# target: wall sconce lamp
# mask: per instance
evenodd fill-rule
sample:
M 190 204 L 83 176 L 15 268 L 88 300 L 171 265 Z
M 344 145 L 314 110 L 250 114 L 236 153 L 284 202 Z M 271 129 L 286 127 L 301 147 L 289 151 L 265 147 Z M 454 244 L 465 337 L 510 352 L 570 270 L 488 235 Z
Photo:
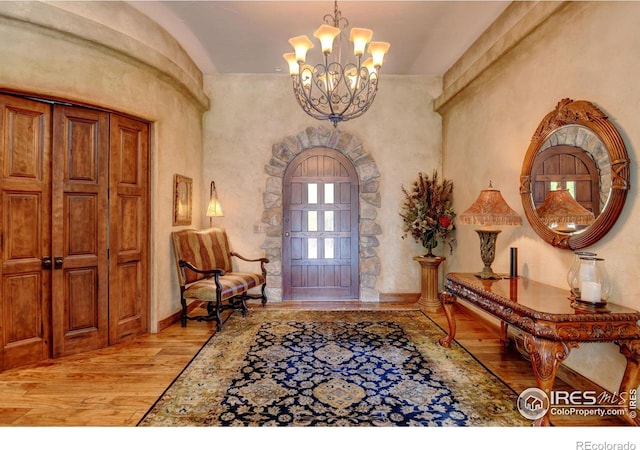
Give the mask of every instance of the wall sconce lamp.
M 206 215 L 210 220 L 210 227 L 212 224 L 212 217 L 219 217 L 223 216 L 223 213 L 220 202 L 219 202 L 216 189 L 215 182 L 211 180 L 210 189 L 210 197 L 207 209 Z
M 594 220 L 594 214 L 579 204 L 570 193 L 568 189 L 558 189 L 560 190 L 549 191 L 544 201 L 536 210 L 538 216 L 544 224 L 556 231 L 566 233 L 571 233 L 576 231 L 576 225 L 590 225 Z
M 480 194 L 474 203 L 458 217 L 459 223 L 466 224 L 478 224 L 483 226 L 475 230 L 478 234 L 480 239 L 481 258 L 484 264 L 483 270 L 474 275 L 482 279 L 500 279 L 501 277 L 492 271 L 491 266 L 495 257 L 495 247 L 497 236 L 502 230 L 495 228 L 496 225 L 518 226 L 522 224 L 522 218 L 506 203 L 499 190 L 492 188 L 491 181 L 488 189 L 482 190 Z

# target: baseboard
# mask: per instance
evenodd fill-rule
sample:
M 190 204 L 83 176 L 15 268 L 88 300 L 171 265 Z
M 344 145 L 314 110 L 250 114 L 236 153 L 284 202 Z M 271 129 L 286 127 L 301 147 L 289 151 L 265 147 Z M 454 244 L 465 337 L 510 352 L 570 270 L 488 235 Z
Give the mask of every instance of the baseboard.
M 380 293 L 379 298 L 379 302 L 405 302 L 407 303 L 416 302 L 419 300 L 421 293 Z
M 158 322 L 158 332 L 159 332 L 180 321 L 182 310 L 179 310 L 170 316 Z M 195 301 L 188 305 L 187 309 L 188 313 L 192 312 L 196 308 L 200 307 L 201 302 Z
M 557 371 L 556 377 L 571 386 L 577 390 L 584 391 L 609 392 L 605 389 L 586 377 L 576 372 L 572 369 L 561 364 Z M 500 334 L 500 326 L 499 322 L 494 322 L 486 315 L 461 302 L 456 302 L 456 307 L 463 309 L 468 316 L 481 323 L 486 327 L 493 331 L 498 335 Z

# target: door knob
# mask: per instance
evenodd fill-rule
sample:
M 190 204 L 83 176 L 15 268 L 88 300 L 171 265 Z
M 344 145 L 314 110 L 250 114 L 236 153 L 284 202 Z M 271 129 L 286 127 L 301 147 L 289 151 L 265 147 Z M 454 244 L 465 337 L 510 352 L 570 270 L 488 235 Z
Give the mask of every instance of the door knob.
M 289 232 L 285 232 L 285 237 L 289 237 L 290 235 L 290 233 Z
M 63 265 L 63 257 L 55 257 L 54 260 L 54 268 L 57 269 L 61 269 Z
M 51 269 L 52 267 L 52 260 L 50 256 L 47 256 L 42 259 L 42 269 L 47 270 Z

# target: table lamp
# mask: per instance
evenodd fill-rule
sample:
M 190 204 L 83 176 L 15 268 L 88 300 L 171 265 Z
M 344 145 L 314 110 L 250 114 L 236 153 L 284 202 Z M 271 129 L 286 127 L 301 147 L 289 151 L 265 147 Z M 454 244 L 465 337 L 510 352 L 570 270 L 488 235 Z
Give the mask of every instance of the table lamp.
M 558 232 L 570 233 L 576 231 L 575 225 L 590 225 L 594 220 L 594 213 L 583 207 L 573 198 L 568 189 L 558 189 L 560 190 L 549 191 L 544 201 L 536 211 L 537 215 L 544 224 Z M 575 224 L 571 227 L 569 224 Z
M 522 225 L 522 218 L 506 203 L 499 190 L 493 188 L 490 181 L 489 188 L 482 190 L 475 202 L 466 210 L 458 216 L 458 222 L 462 224 L 470 224 L 481 225 L 481 227 L 475 230 L 479 234 L 480 242 L 481 258 L 484 264 L 483 270 L 474 275 L 482 279 L 497 279 L 502 278 L 492 271 L 491 266 L 495 257 L 495 247 L 497 235 L 502 231 L 495 226 L 517 226 Z

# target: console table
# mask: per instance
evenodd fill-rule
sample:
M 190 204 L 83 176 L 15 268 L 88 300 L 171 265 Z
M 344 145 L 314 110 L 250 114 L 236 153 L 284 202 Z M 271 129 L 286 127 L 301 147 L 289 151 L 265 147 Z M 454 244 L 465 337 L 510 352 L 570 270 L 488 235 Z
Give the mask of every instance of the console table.
M 454 310 L 456 299 L 467 301 L 502 321 L 501 338 L 503 344 L 507 342 L 507 327 L 512 325 L 523 332 L 525 350 L 529 353 L 538 388 L 550 395 L 559 365 L 567 358 L 571 349 L 584 342 L 615 342 L 628 362 L 618 392 L 629 392 L 637 387 L 640 381 L 640 312 L 610 303 L 600 308 L 578 305 L 567 297 L 569 291 L 520 277 L 491 280 L 482 280 L 469 273 L 448 273 L 445 279 L 444 289 L 439 295 L 448 323 L 449 331 L 438 343 L 447 348 L 455 336 L 456 328 Z M 627 396 L 622 417 L 631 425 L 640 425 L 635 408 L 629 408 Z M 534 426 L 550 426 L 549 412 L 534 422 Z

